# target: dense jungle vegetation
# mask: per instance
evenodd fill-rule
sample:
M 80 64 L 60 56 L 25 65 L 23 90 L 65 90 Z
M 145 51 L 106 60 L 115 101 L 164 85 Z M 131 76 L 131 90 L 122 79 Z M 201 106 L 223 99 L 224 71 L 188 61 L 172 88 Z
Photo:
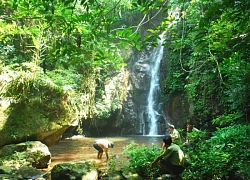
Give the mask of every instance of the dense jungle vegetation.
M 160 33 L 164 31 L 168 32 L 168 38 L 165 44 L 168 54 L 168 73 L 162 82 L 162 88 L 166 103 L 172 94 L 177 92 L 187 97 L 191 107 L 191 116 L 186 119 L 199 123 L 202 132 L 193 136 L 194 145 L 189 148 L 182 147 L 189 156 L 189 164 L 182 175 L 183 179 L 250 179 L 250 141 L 248 137 L 250 133 L 249 117 L 250 107 L 250 8 L 250 0 L 171 0 L 167 1 L 117 0 L 0 0 L 0 66 L 1 80 L 0 85 L 1 97 L 8 98 L 21 107 L 32 102 L 47 113 L 47 117 L 56 118 L 67 111 L 83 119 L 109 117 L 115 110 L 120 109 L 126 97 L 128 74 L 126 74 L 126 62 L 131 52 L 131 48 L 141 49 L 149 42 L 154 43 Z M 130 167 L 138 172 L 144 170 L 148 177 L 154 177 L 157 171 L 148 168 L 148 164 L 157 154 L 157 148 L 150 149 L 142 147 L 126 149 L 133 158 Z M 147 36 L 141 38 L 140 29 L 144 22 L 149 21 L 151 12 L 161 10 L 165 15 L 160 26 L 148 30 Z M 133 17 L 140 13 L 145 16 L 140 23 L 133 24 Z M 177 17 L 168 12 L 174 9 L 180 13 Z M 212 124 L 215 128 L 211 134 L 211 129 L 206 129 Z M 63 104 L 59 103 L 55 96 L 59 97 Z

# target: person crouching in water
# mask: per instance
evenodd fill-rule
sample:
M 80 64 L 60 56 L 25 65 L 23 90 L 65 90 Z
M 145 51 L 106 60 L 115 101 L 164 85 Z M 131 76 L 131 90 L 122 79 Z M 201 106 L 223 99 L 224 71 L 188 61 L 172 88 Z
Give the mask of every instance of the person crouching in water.
M 150 165 L 150 167 L 154 167 L 158 162 L 160 162 L 162 169 L 168 174 L 170 174 L 170 178 L 173 177 L 178 177 L 184 170 L 184 161 L 185 161 L 183 152 L 177 144 L 172 143 L 172 139 L 170 135 L 168 135 L 163 139 L 164 147 L 165 145 L 164 151 L 161 155 L 156 158 Z
M 114 142 L 103 139 L 99 139 L 97 140 L 93 143 L 93 147 L 98 151 L 97 158 L 98 159 L 102 159 L 103 152 L 105 152 L 105 153 L 107 160 L 109 159 L 108 148 L 113 148 L 114 146 Z

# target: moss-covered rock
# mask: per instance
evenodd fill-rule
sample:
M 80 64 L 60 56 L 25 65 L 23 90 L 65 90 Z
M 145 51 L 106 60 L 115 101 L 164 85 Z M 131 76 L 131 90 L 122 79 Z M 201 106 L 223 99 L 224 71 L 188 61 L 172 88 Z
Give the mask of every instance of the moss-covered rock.
M 15 176 L 20 177 L 22 177 L 22 179 L 34 179 L 43 178 L 47 173 L 32 167 L 24 166 L 18 169 L 18 170 L 14 172 Z
M 0 174 L 11 174 L 11 173 L 13 170 L 13 168 L 6 166 L 0 166 Z
M 41 170 L 36 169 L 32 167 L 25 166 L 21 167 L 18 169 L 13 168 L 5 166 L 0 166 L 0 179 L 3 180 L 17 180 L 30 179 L 43 180 L 47 179 L 48 173 Z
M 53 121 L 53 119 L 47 118 L 43 115 L 45 115 L 39 107 L 31 103 L 30 105 L 13 104 L 8 106 L 8 108 L 0 108 L 0 135 L 1 137 L 0 142 L 0 146 L 6 145 L 8 144 L 17 143 L 29 140 L 37 140 L 41 141 L 47 145 L 50 146 L 54 144 L 60 140 L 61 136 L 65 130 L 69 127 L 70 122 L 69 118 L 68 120 L 63 118 L 61 120 Z
M 0 138 L 0 146 L 14 143 L 18 143 L 29 140 L 39 140 L 49 146 L 54 144 L 59 141 L 63 133 L 71 124 L 75 117 L 75 111 L 68 94 L 62 87 L 56 84 L 47 76 L 35 68 L 35 70 L 19 71 L 10 70 L 10 69 L 3 71 L 0 75 Z
M 24 166 L 32 166 L 36 168 L 47 168 L 51 161 L 51 154 L 49 151 L 48 147 L 44 144 L 38 141 L 29 141 L 23 143 L 7 145 L 0 149 L 0 161 L 2 165 L 12 167 L 18 168 Z
M 98 178 L 98 173 L 94 166 L 91 163 L 87 162 L 69 162 L 71 163 L 58 164 L 54 166 L 51 172 L 51 180 L 60 180 L 64 179 L 73 180 L 97 180 Z

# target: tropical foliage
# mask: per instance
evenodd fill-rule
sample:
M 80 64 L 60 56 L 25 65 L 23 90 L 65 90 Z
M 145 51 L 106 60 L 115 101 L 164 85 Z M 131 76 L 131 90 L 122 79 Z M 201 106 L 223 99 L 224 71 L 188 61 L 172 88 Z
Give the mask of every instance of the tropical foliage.
M 72 109 L 76 111 L 76 116 L 80 118 L 92 118 L 96 116 L 105 117 L 109 116 L 112 111 L 119 108 L 126 95 L 124 90 L 127 80 L 127 73 L 122 69 L 126 64 L 124 63 L 123 54 L 128 54 L 129 50 L 125 51 L 130 45 L 134 45 L 138 40 L 139 36 L 137 32 L 132 33 L 131 28 L 125 28 L 125 25 L 121 23 L 126 17 L 127 11 L 132 9 L 131 1 L 93 1 L 75 0 L 61 1 L 53 0 L 49 1 L 37 0 L 27 2 L 24 0 L 13 0 L 9 1 L 1 0 L 0 29 L 0 50 L 1 72 L 5 73 L 8 69 L 18 73 L 20 70 L 22 74 L 9 77 L 2 85 L 2 96 L 8 97 L 20 100 L 25 98 L 28 99 L 38 92 L 42 92 L 46 89 L 56 88 L 61 92 L 70 97 Z M 37 77 L 42 79 L 37 81 Z M 7 86 L 8 82 L 12 83 Z M 107 86 L 112 82 L 111 86 Z
M 247 179 L 250 177 L 249 170 L 249 145 L 250 141 L 246 137 L 250 130 L 250 125 L 234 125 L 228 127 L 219 129 L 208 138 L 207 132 L 199 131 L 192 132 L 192 143 L 187 146 L 182 146 L 186 159 L 186 164 L 185 171 L 181 175 L 184 180 L 204 180 L 227 179 Z M 129 168 L 129 171 L 136 172 L 145 179 L 155 179 L 165 173 L 163 172 L 159 165 L 153 168 L 150 168 L 150 164 L 156 157 L 162 153 L 162 149 L 157 144 L 150 147 L 143 145 L 139 145 L 133 142 L 132 142 L 124 148 L 123 154 L 129 158 L 126 168 Z
M 250 0 L 171 0 L 167 1 L 115 0 L 29 0 L 0 0 L 0 91 L 1 97 L 8 98 L 12 104 L 12 109 L 36 107 L 46 118 L 46 122 L 70 116 L 83 119 L 92 118 L 105 118 L 121 107 L 126 95 L 127 84 L 129 75 L 124 69 L 126 65 L 126 58 L 130 55 L 132 46 L 139 49 L 149 42 L 153 45 L 159 34 L 166 30 L 168 39 L 164 44 L 167 48 L 168 60 L 167 75 L 162 81 L 163 93 L 167 102 L 170 96 L 177 92 L 188 98 L 190 106 L 190 116 L 186 119 L 191 119 L 203 129 L 217 126 L 217 130 L 212 133 L 211 137 L 199 137 L 199 141 L 195 141 L 195 145 L 185 152 L 190 155 L 191 164 L 183 174 L 186 179 L 227 179 L 234 178 L 249 179 L 249 152 L 250 142 L 246 138 L 249 133 L 250 90 L 250 48 Z M 126 150 L 132 161 L 129 166 L 148 177 L 152 176 L 151 171 L 147 169 L 148 161 L 159 152 L 143 147 L 137 151 L 133 145 Z M 163 16 L 161 25 L 152 29 L 148 29 L 146 34 L 143 38 L 139 35 L 140 27 L 145 21 L 139 22 L 134 26 L 133 15 L 143 14 L 141 19 L 151 21 L 151 11 L 161 12 Z M 146 169 L 151 173 L 142 172 Z M 142 164 L 145 169 L 139 169 Z M 143 156 L 142 151 L 147 153 Z M 14 110 L 12 117 L 16 114 Z
M 191 145 L 189 148 L 185 148 L 185 153 L 189 155 L 190 164 L 183 173 L 183 177 L 186 179 L 247 179 L 250 177 L 249 170 L 249 148 L 249 140 L 245 138 L 247 133 L 249 132 L 250 126 L 248 125 L 235 125 L 220 129 L 213 133 L 210 139 L 200 141 Z
M 250 177 L 248 172 L 249 162 L 248 148 L 250 147 L 249 141 L 245 138 L 249 132 L 249 111 L 250 113 L 249 88 L 250 84 L 248 79 L 250 71 L 249 47 L 250 37 L 249 31 L 250 25 L 249 13 L 250 6 L 250 2 L 246 0 L 240 1 L 200 0 L 174 0 L 168 2 L 167 6 L 163 6 L 163 11 L 168 12 L 168 16 L 164 19 L 158 29 L 149 30 L 150 35 L 146 39 L 148 40 L 158 36 L 159 32 L 165 30 L 169 32 L 169 41 L 165 43 L 168 53 L 168 61 L 167 74 L 166 78 L 162 81 L 162 85 L 166 101 L 177 92 L 187 97 L 190 105 L 190 116 L 185 119 L 195 121 L 202 129 L 215 130 L 211 127 L 217 126 L 217 130 L 209 136 L 193 136 L 195 143 L 189 148 L 183 147 L 190 158 L 190 164 L 182 175 L 184 179 L 247 179 Z M 147 13 L 148 9 L 158 8 L 158 2 L 147 2 L 147 8 L 142 12 Z
M 146 179 L 153 179 L 158 176 L 159 176 L 160 172 L 159 166 L 155 168 L 150 168 L 150 164 L 155 158 L 161 154 L 161 150 L 162 150 L 158 145 L 154 144 L 152 144 L 152 147 L 149 147 L 145 145 L 140 145 L 134 142 L 131 142 L 130 144 L 125 147 L 123 153 L 129 160 L 130 161 L 126 164 L 126 168 L 131 172 L 137 173 L 142 177 Z
M 224 124 L 249 122 L 249 109 L 250 105 L 249 96 L 249 82 L 248 77 L 250 72 L 249 65 L 250 61 L 248 56 L 249 52 L 249 28 L 250 22 L 248 10 L 250 6 L 249 1 L 208 1 L 204 0 L 196 1 L 192 0 L 190 1 L 172 1 L 171 6 L 179 6 L 181 10 L 178 23 L 170 28 L 171 34 L 169 75 L 164 81 L 164 89 L 167 97 L 178 90 L 187 94 L 190 104 L 192 104 L 192 115 L 191 119 L 197 121 L 204 126 L 206 124 L 211 124 L 211 120 L 223 116 L 213 122 Z

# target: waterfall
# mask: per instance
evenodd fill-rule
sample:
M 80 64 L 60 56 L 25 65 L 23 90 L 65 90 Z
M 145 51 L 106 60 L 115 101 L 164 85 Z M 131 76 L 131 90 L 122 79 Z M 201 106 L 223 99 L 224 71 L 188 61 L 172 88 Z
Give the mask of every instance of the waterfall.
M 162 104 L 158 99 L 159 96 L 161 92 L 160 90 L 159 79 L 159 69 L 161 61 L 161 60 L 163 57 L 163 52 L 164 46 L 162 46 L 163 43 L 165 39 L 164 37 L 164 33 L 163 32 L 160 36 L 159 44 L 158 47 L 155 48 L 151 58 L 151 66 L 150 73 L 151 77 L 150 88 L 148 96 L 148 119 L 150 123 L 150 128 L 148 136 L 149 135 L 158 135 L 158 126 L 159 118 L 162 117 L 165 119 L 165 115 L 163 114 L 162 113 Z

